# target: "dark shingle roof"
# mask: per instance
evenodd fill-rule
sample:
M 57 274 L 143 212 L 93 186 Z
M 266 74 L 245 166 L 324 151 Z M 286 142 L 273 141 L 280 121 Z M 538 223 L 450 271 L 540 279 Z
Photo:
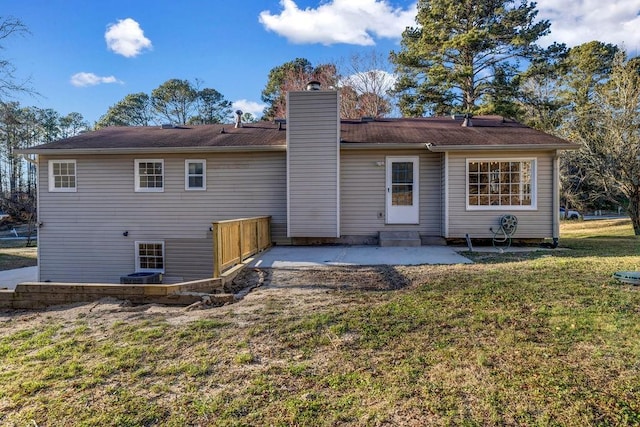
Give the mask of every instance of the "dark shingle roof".
M 572 148 L 572 144 L 565 140 L 536 130 L 514 121 L 504 119 L 498 116 L 479 116 L 471 119 L 472 127 L 462 127 L 462 119 L 455 120 L 448 116 L 443 117 L 408 119 L 379 119 L 375 121 L 366 123 L 354 122 L 343 122 L 341 136 L 342 142 L 365 143 L 380 143 L 399 142 L 407 144 L 414 143 L 431 144 L 432 147 L 496 146 L 544 146 L 557 145 Z
M 108 127 L 92 132 L 88 132 L 69 138 L 42 145 L 34 148 L 47 149 L 89 149 L 93 148 L 108 149 L 143 148 L 213 147 L 268 146 L 286 145 L 286 132 L 278 129 L 275 125 L 265 122 L 245 126 L 241 128 L 235 128 L 231 125 L 212 125 L 178 126 L 170 128 L 163 128 L 159 126 L 149 127 Z
M 576 148 L 575 144 L 512 121 L 495 116 L 479 116 L 472 119 L 473 127 L 461 127 L 462 119 L 455 120 L 448 117 L 401 119 L 378 119 L 371 121 L 342 120 L 340 134 L 343 145 L 353 146 L 364 145 L 386 145 L 428 144 L 435 150 L 490 147 L 564 148 Z M 53 153 L 58 150 L 116 152 L 121 150 L 160 151 L 226 149 L 282 149 L 286 144 L 286 130 L 273 123 L 260 122 L 245 125 L 241 128 L 235 128 L 231 125 L 210 125 L 180 126 L 171 128 L 153 127 L 109 127 L 27 149 L 21 152 Z

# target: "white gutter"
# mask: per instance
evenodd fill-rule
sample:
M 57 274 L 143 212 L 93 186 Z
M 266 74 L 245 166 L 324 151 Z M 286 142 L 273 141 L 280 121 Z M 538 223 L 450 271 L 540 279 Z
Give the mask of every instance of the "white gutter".
M 59 155 L 87 155 L 132 154 L 169 154 L 192 153 L 223 152 L 274 152 L 286 151 L 286 145 L 277 145 L 275 146 L 241 146 L 237 147 L 233 146 L 212 147 L 208 146 L 194 147 L 156 147 L 142 148 L 138 147 L 132 148 L 65 148 L 58 149 L 56 148 L 40 149 L 35 148 L 15 150 L 17 154 L 39 154 L 52 156 Z
M 354 150 L 361 149 L 424 149 L 425 145 L 424 143 L 362 143 L 340 142 L 340 148 L 349 150 L 354 149 Z
M 271 146 L 226 146 L 166 147 L 94 148 L 29 148 L 14 150 L 19 154 L 64 155 L 143 154 L 167 154 L 221 152 L 277 152 L 286 151 L 286 145 L 275 145 Z M 449 146 L 435 146 L 429 143 L 350 143 L 340 142 L 340 149 L 352 150 L 391 149 L 397 150 L 404 149 L 427 149 L 432 152 L 439 153 L 453 151 L 515 151 L 579 149 L 579 146 L 547 145 L 471 145 Z
M 579 149 L 579 146 L 569 145 L 549 144 L 531 145 L 533 144 L 525 145 L 459 145 L 435 146 L 432 144 L 428 143 L 423 145 L 425 147 L 431 152 L 482 151 L 521 151 L 544 150 L 568 150 Z
M 16 153 L 21 154 L 21 157 L 28 162 L 33 165 L 38 166 L 37 153 L 35 159 L 29 157 L 25 154 L 19 153 L 18 150 L 15 150 Z

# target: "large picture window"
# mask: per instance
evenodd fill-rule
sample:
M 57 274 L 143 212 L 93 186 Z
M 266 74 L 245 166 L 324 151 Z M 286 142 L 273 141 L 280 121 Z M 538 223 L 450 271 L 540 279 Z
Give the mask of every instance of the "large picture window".
M 164 192 L 164 161 L 162 160 L 137 159 L 135 162 L 135 175 L 136 185 L 135 190 L 139 192 Z
M 536 164 L 534 159 L 515 159 L 481 160 L 467 160 L 467 209 L 499 209 L 503 208 L 514 209 L 536 209 L 536 204 L 535 184 L 536 180 Z
M 185 190 L 206 190 L 206 160 L 185 160 Z
M 49 160 L 49 192 L 77 192 L 76 182 L 76 160 Z
M 135 242 L 136 248 L 136 272 L 157 272 L 164 273 L 164 242 L 160 241 L 140 241 Z

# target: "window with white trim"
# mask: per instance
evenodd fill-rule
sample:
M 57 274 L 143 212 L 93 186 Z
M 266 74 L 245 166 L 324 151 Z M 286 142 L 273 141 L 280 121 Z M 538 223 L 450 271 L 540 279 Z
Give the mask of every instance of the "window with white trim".
M 77 185 L 76 172 L 76 160 L 50 160 L 48 164 L 49 166 L 49 192 L 76 192 L 77 190 L 76 183 Z
M 531 210 L 536 208 L 536 164 L 535 159 L 498 159 L 494 160 L 476 159 L 467 159 L 467 209 L 472 210 L 502 209 Z
M 135 241 L 136 251 L 136 272 L 157 272 L 164 273 L 164 241 Z
M 161 159 L 135 159 L 135 191 L 140 192 L 164 192 L 164 161 Z
M 206 160 L 185 160 L 185 190 L 206 190 Z

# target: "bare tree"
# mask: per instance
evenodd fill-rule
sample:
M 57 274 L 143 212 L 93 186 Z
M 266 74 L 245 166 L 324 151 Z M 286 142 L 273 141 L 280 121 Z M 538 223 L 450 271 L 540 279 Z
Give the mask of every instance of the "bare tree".
M 381 117 L 388 115 L 391 111 L 393 101 L 391 93 L 396 80 L 389 62 L 379 53 L 372 51 L 364 54 L 358 53 L 352 54 L 347 61 L 342 61 L 339 69 L 342 76 L 340 83 L 343 98 L 348 88 L 356 94 L 355 105 L 351 109 L 345 107 L 345 111 L 356 112 L 357 116 Z M 354 99 L 349 99 L 352 104 Z M 354 94 L 348 94 L 351 98 Z
M 15 74 L 16 70 L 14 66 L 8 59 L 0 57 L 0 100 L 10 97 L 14 92 L 34 92 L 28 86 L 28 81 L 19 81 Z M 10 16 L 8 17 L 0 17 L 0 50 L 4 49 L 4 42 L 9 38 L 16 35 L 25 35 L 29 33 L 28 28 L 24 25 L 22 21 Z
M 636 58 L 627 61 L 625 52 L 617 52 L 608 81 L 595 89 L 589 109 L 582 119 L 589 119 L 589 125 L 580 127 L 573 135 L 574 139 L 582 144 L 578 166 L 584 169 L 584 174 L 594 181 L 598 197 L 603 198 L 614 204 L 625 206 L 632 222 L 635 234 L 640 236 L 640 68 L 640 59 Z
M 297 91 L 304 90 L 310 81 L 318 81 L 323 88 L 336 88 L 338 83 L 338 78 L 335 64 L 322 64 L 314 68 L 306 59 L 298 59 L 274 68 L 270 71 L 268 83 L 262 93 L 262 99 L 270 105 L 265 109 L 263 119 L 272 119 L 286 116 L 286 93 L 292 91 Z

